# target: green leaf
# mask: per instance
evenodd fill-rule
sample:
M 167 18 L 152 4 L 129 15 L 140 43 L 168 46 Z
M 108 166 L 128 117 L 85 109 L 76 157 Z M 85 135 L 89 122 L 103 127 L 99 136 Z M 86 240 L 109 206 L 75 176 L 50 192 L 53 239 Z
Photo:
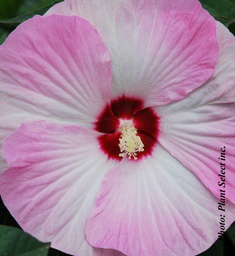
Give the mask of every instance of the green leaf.
M 233 33 L 234 36 L 235 34 L 235 22 L 233 23 L 228 26 L 228 27 L 231 33 Z
M 234 222 L 227 231 L 227 235 L 235 250 L 235 222 Z
M 54 5 L 56 3 L 61 1 L 57 0 L 33 0 L 35 1 L 29 0 L 23 0 L 23 4 L 20 5 L 18 9 L 18 15 L 25 14 L 23 13 L 35 12 L 37 10 L 41 9 L 45 7 Z
M 2 1 L 0 0 L 0 43 L 1 45 L 12 30 L 13 30 L 21 23 L 37 14 L 42 15 L 51 7 L 55 4 L 62 1 L 63 0 L 33 0 L 35 1 L 29 0 L 12 0 Z
M 0 21 L 0 25 L 4 25 L 8 24 L 15 25 L 15 26 L 32 17 L 37 14 L 42 15 L 51 7 L 55 4 L 62 1 L 63 0 L 56 0 L 52 1 L 44 0 L 31 1 L 25 0 L 22 5 L 19 6 L 19 8 L 17 12 L 20 15 L 16 15 L 18 16 L 7 19 L 1 19 Z
M 42 243 L 37 240 L 28 234 L 17 228 L 1 225 L 0 226 L 0 255 L 3 256 L 46 256 L 48 252 L 50 245 L 49 243 Z
M 0 19 L 8 19 L 17 15 L 17 12 L 20 6 L 23 2 L 25 0 L 7 0 L 3 1 L 4 0 L 0 1 Z
M 201 3 L 203 7 L 211 13 L 218 21 L 222 22 L 225 26 L 229 26 L 231 23 L 235 22 L 235 0 L 222 0 L 224 1 L 218 0 L 200 0 Z
M 0 44 L 2 44 L 5 40 L 7 37 L 9 33 L 7 30 L 1 27 L 0 28 Z

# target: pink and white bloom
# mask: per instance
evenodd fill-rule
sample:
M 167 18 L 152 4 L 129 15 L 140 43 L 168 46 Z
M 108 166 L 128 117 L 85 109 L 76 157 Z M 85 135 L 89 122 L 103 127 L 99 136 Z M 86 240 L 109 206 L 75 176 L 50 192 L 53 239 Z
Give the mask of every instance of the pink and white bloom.
M 235 39 L 224 26 L 214 20 L 196 0 L 142 0 L 67 0 L 51 8 L 44 17 L 37 16 L 21 24 L 0 47 L 0 140 L 2 144 L 1 162 L 0 193 L 4 202 L 21 227 L 42 241 L 51 241 L 54 248 L 76 256 L 159 256 L 195 255 L 205 250 L 217 239 L 220 228 L 220 211 L 218 207 L 222 189 L 226 191 L 226 230 L 235 219 L 235 61 Z M 226 146 L 226 187 L 222 188 L 218 185 L 220 178 L 220 150 Z

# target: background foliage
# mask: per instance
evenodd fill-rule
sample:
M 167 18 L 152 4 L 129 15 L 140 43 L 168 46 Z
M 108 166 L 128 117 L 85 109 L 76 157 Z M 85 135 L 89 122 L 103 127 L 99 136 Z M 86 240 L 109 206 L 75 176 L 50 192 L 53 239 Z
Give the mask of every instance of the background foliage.
M 63 0 L 0 0 L 0 44 L 4 42 L 9 33 L 18 25 L 22 22 L 32 17 L 36 14 L 42 15 L 52 6 L 57 3 Z M 235 36 L 235 0 L 200 0 L 200 1 L 204 8 L 208 10 L 214 17 L 225 25 Z
M 0 199 L 0 255 L 13 256 L 17 255 L 26 256 L 36 256 L 34 255 L 43 256 L 65 256 L 69 254 L 66 254 L 50 248 L 49 250 L 49 244 L 44 244 L 31 237 L 19 229 L 13 228 L 11 227 L 19 227 Z M 21 23 L 37 14 L 42 15 L 53 5 L 63 0 L 0 0 L 0 45 L 4 42 L 10 32 L 16 28 Z M 200 1 L 204 8 L 208 10 L 216 19 L 224 24 L 235 36 L 235 0 L 200 0 Z M 224 235 L 222 240 L 217 240 L 209 250 L 197 256 L 231 256 L 235 255 L 235 222 Z

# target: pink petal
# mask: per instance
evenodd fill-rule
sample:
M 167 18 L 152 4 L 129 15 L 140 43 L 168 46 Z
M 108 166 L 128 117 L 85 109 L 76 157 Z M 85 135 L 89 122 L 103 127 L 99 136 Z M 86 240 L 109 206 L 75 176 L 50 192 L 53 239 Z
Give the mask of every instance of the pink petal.
M 16 128 L 23 122 L 30 121 L 37 119 L 47 119 L 73 123 L 79 123 L 80 125 L 93 127 L 93 123 L 95 118 L 110 100 L 111 72 L 111 66 L 109 53 L 98 33 L 87 21 L 78 17 L 69 17 L 53 15 L 49 17 L 43 17 L 37 16 L 25 22 L 14 31 L 0 48 L 0 93 L 1 97 L 0 106 L 1 125 L 0 126 L 0 141 Z
M 159 143 L 188 169 L 192 171 L 213 194 L 219 198 L 218 184 L 219 182 L 221 187 L 226 186 L 226 199 L 235 203 L 235 140 L 235 77 L 235 38 L 225 27 L 218 23 L 217 26 L 218 36 L 218 40 L 220 44 L 220 55 L 213 75 L 209 81 L 202 87 L 180 102 L 171 105 L 158 108 L 158 112 L 162 118 L 161 120 L 160 129 Z M 221 157 L 221 152 L 223 157 L 224 146 L 226 150 L 225 155 L 225 162 Z M 227 180 L 222 184 L 224 179 Z
M 85 236 L 85 225 L 101 183 L 102 179 L 107 172 L 114 166 L 115 162 L 106 159 L 98 147 L 97 134 L 84 128 L 70 125 L 59 125 L 41 121 L 24 124 L 5 140 L 3 147 L 4 154 L 9 164 L 9 169 L 4 172 L 0 177 L 0 193 L 5 204 L 13 216 L 22 228 L 37 238 L 43 241 L 51 241 L 53 247 L 73 255 L 84 255 L 88 256 L 99 255 L 105 256 L 116 255 L 117 252 L 98 250 L 91 247 L 87 242 Z
M 214 19 L 203 9 L 198 1 L 194 0 L 183 1 L 167 0 L 147 0 L 149 1 L 129 0 L 112 1 L 106 0 L 68 0 L 52 7 L 46 15 L 56 13 L 66 15 L 78 15 L 90 21 L 98 30 L 109 49 L 111 53 L 113 77 L 113 83 L 112 90 L 114 98 L 123 94 L 135 97 L 140 97 L 146 101 L 146 106 L 155 106 L 164 105 L 181 99 L 194 90 L 202 85 L 212 75 L 218 54 L 218 46 L 216 38 L 216 28 Z
M 194 175 L 176 160 L 161 147 L 159 145 L 153 157 L 142 161 L 137 164 L 132 161 L 125 160 L 118 166 L 114 168 L 106 175 L 104 179 L 86 228 L 87 238 L 91 245 L 104 248 L 114 248 L 128 255 L 140 256 L 151 255 L 171 256 L 188 255 L 196 255 L 205 250 L 217 239 L 220 228 L 220 215 L 225 213 L 218 210 L 218 199 L 213 196 Z M 226 229 L 233 222 L 235 214 L 235 207 L 230 203 L 226 203 Z

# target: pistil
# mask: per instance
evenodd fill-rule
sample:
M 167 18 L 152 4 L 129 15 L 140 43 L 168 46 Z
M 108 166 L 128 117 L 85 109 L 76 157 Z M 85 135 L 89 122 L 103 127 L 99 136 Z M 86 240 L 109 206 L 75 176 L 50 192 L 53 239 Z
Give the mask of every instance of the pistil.
M 137 135 L 137 130 L 131 125 L 126 125 L 128 126 L 123 126 L 121 129 L 121 138 L 119 139 L 119 143 L 118 145 L 120 149 L 120 152 L 119 157 L 125 158 L 123 157 L 127 156 L 129 160 L 130 159 L 133 157 L 134 160 L 137 160 L 137 153 L 139 152 L 143 152 L 144 150 L 144 145 L 141 140 L 140 136 Z

